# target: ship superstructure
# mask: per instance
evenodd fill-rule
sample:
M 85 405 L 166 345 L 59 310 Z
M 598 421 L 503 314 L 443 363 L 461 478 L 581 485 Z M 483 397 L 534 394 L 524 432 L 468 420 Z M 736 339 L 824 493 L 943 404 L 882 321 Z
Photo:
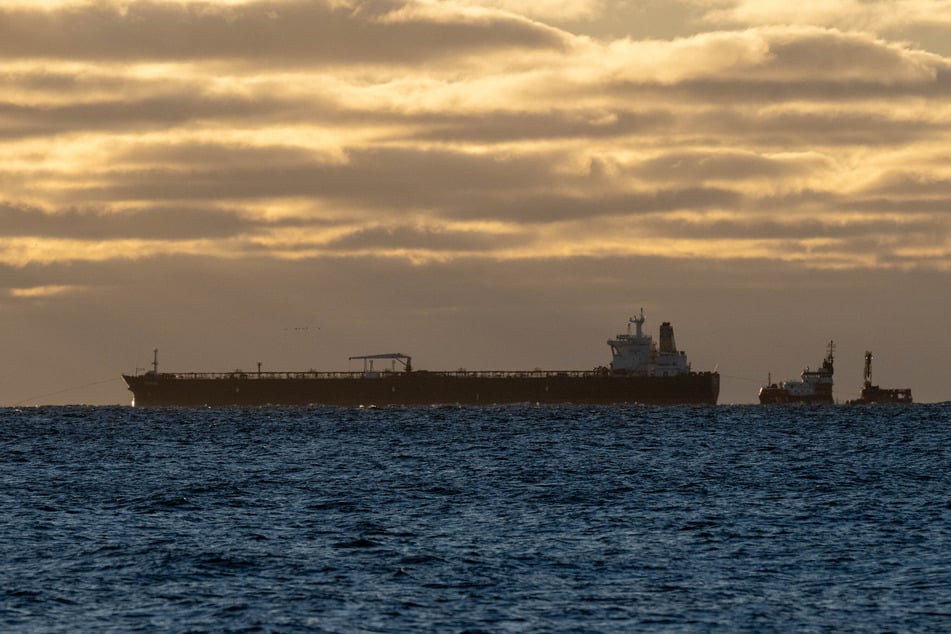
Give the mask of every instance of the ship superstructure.
M 691 370 L 685 353 L 676 349 L 673 328 L 669 322 L 662 323 L 660 327 L 659 348 L 651 336 L 643 334 L 643 325 L 646 319 L 642 308 L 640 315 L 629 319 L 627 333 L 618 335 L 607 342 L 612 352 L 611 370 L 616 373 L 621 373 L 637 376 L 679 376 L 689 374 Z M 635 325 L 635 333 L 631 333 L 631 325 Z
M 672 327 L 667 321 L 660 327 L 660 346 L 643 333 L 644 315 L 642 309 L 640 315 L 629 320 L 627 332 L 607 341 L 613 353 L 610 366 L 584 370 L 474 371 L 438 371 L 414 370 L 409 356 L 397 353 L 352 356 L 364 362 L 363 372 L 262 372 L 259 365 L 257 372 L 200 373 L 196 372 L 158 372 L 157 352 L 152 369 L 144 374 L 123 375 L 137 406 L 184 406 L 337 405 L 341 406 L 455 404 L 478 405 L 509 403 L 571 403 L 716 404 L 719 392 L 718 372 L 693 372 L 684 352 L 676 350 Z M 392 360 L 393 369 L 375 370 L 372 365 L 375 360 Z M 398 361 L 403 369 L 394 367 Z
M 850 404 L 882 404 L 886 403 L 895 404 L 911 404 L 913 401 L 912 396 L 912 392 L 910 388 L 882 388 L 872 383 L 872 363 L 873 355 L 871 351 L 865 351 L 864 377 L 863 388 L 859 399 L 851 400 L 847 402 Z
M 835 345 L 834 341 L 830 341 L 827 350 L 827 354 L 820 368 L 816 370 L 811 370 L 807 367 L 801 374 L 799 381 L 792 380 L 775 383 L 770 381 L 759 390 L 759 401 L 763 404 L 801 403 L 806 404 L 834 404 L 833 391 L 834 357 Z

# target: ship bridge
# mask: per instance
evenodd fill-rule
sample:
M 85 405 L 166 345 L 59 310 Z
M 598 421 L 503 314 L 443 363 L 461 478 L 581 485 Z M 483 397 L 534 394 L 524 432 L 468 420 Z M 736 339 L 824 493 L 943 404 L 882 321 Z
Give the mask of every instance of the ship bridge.
M 627 332 L 607 341 L 612 353 L 611 370 L 617 373 L 641 376 L 677 376 L 691 373 L 685 353 L 676 349 L 673 327 L 669 322 L 664 322 L 660 328 L 660 347 L 656 345 L 651 336 L 644 334 L 643 328 L 646 318 L 642 307 L 639 316 L 629 318 Z M 630 332 L 632 324 L 635 328 L 635 333 Z

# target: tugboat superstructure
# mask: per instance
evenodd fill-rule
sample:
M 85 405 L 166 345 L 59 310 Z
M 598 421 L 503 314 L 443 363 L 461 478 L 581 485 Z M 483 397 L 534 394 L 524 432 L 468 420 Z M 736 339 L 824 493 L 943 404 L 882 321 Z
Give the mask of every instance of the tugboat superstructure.
M 835 346 L 834 341 L 830 341 L 827 350 L 827 354 L 820 368 L 814 371 L 807 367 L 801 374 L 801 381 L 785 381 L 777 384 L 770 382 L 759 390 L 759 400 L 761 404 L 777 404 L 792 403 L 815 404 L 834 404 L 833 391 L 834 357 Z

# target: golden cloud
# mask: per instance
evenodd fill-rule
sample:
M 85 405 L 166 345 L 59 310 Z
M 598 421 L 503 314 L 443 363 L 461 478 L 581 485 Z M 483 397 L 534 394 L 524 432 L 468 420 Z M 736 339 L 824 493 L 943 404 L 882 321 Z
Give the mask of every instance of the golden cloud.
M 706 32 L 676 39 L 600 39 L 566 32 L 541 20 L 574 19 L 610 9 L 607 3 L 589 2 L 571 14 L 564 3 L 541 4 L 527 14 L 518 1 L 437 3 L 387 2 L 82 3 L 8 4 L 0 11 L 11 35 L 0 43 L 0 262 L 12 265 L 202 254 L 218 257 L 361 257 L 370 252 L 413 259 L 656 256 L 675 258 L 771 258 L 814 266 L 944 266 L 950 232 L 947 147 L 951 106 L 951 60 L 874 33 L 829 29 L 836 16 L 807 1 L 814 22 L 785 27 L 752 15 L 753 5 L 740 2 L 710 17 L 761 23 L 767 26 Z M 779 5 L 760 4 L 759 15 L 779 15 Z M 859 10 L 849 2 L 836 12 Z

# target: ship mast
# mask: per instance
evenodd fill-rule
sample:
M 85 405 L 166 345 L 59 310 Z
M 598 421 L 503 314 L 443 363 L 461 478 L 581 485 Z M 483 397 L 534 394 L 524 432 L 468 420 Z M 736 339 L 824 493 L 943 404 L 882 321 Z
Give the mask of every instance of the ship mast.
M 635 324 L 636 328 L 636 337 L 641 338 L 643 337 L 642 327 L 646 320 L 644 313 L 644 309 L 641 307 L 639 317 L 631 317 L 629 320 L 628 329 L 628 333 L 630 333 L 630 324 Z

